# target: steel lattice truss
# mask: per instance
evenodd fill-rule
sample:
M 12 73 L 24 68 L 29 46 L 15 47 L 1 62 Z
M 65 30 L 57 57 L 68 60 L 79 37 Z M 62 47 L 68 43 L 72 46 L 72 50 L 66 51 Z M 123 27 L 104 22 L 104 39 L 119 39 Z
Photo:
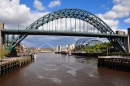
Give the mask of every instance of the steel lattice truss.
M 79 9 L 61 9 L 63 10 L 59 10 L 46 15 L 42 17 L 34 22 L 29 26 L 25 29 L 30 30 L 36 30 L 41 26 L 51 21 L 64 18 L 72 18 L 79 19 L 86 22 L 90 24 L 96 28 L 102 33 L 109 34 L 115 34 L 111 28 L 103 21 L 98 17 L 91 13 L 87 11 Z M 118 37 L 114 38 L 109 37 L 108 39 L 113 45 L 113 46 L 117 48 L 121 51 L 127 52 L 127 48 L 125 47 L 127 47 L 123 41 L 125 41 Z M 13 48 L 25 38 L 28 34 L 26 33 L 23 35 L 19 35 L 16 39 L 12 41 L 11 45 L 8 47 Z

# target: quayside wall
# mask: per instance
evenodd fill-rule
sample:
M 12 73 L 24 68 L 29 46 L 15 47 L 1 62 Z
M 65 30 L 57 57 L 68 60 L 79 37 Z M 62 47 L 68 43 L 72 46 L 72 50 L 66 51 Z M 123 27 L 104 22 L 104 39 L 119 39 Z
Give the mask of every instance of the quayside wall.
M 119 70 L 123 71 L 130 72 L 130 57 L 114 56 L 99 56 L 98 58 L 98 62 L 97 66 L 99 67 L 103 67 L 115 70 Z
M 96 57 L 97 58 L 99 56 L 120 56 L 118 55 L 125 56 L 130 56 L 130 54 L 126 53 L 107 53 L 109 54 L 105 53 L 87 53 L 75 52 L 71 52 L 72 55 L 75 55 L 89 57 Z M 65 54 L 66 55 L 68 53 L 64 52 L 54 52 L 57 54 Z
M 0 62 L 0 76 L 2 76 L 16 69 L 29 63 L 30 61 L 31 63 L 31 57 L 30 56 L 26 56 L 24 57 L 20 57 L 12 58 L 2 59 L 2 62 Z

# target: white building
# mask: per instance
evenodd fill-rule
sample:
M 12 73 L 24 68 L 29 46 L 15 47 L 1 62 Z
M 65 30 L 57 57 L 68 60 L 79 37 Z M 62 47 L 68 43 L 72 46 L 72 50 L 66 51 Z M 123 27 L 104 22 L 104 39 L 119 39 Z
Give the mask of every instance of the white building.
M 75 44 L 71 44 L 70 46 L 70 50 L 73 50 L 75 48 Z
M 69 45 L 65 45 L 65 49 L 69 49 Z
M 62 48 L 59 44 L 56 48 L 56 52 L 61 52 L 62 50 Z
M 66 47 L 64 48 L 72 50 L 75 48 L 75 44 L 69 44 L 64 46 Z

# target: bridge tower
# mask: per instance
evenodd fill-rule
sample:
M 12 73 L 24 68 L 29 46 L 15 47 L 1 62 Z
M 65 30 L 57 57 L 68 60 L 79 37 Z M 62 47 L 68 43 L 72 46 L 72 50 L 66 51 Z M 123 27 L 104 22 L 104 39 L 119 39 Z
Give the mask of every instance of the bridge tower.
M 128 28 L 128 51 L 130 54 L 130 28 Z
M 0 22 L 0 46 L 3 46 L 4 41 L 3 34 L 1 32 L 2 29 L 4 29 L 4 23 Z
M 129 36 L 128 36 L 124 38 L 119 38 L 125 46 L 128 53 L 129 51 Z M 125 31 L 118 30 L 117 32 L 116 30 L 116 34 L 123 35 L 125 35 Z

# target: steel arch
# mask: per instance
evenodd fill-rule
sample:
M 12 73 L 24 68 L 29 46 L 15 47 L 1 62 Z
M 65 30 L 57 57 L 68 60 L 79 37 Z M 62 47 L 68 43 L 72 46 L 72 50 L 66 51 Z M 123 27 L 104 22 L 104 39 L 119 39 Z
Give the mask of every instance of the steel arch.
M 56 11 L 48 14 L 40 18 L 34 22 L 25 29 L 29 30 L 33 30 L 36 29 L 34 30 L 39 29 L 37 28 L 49 22 L 57 19 L 66 18 L 74 18 L 82 20 L 87 22 L 92 25 L 96 28 L 102 33 L 104 33 L 115 34 L 111 28 L 103 21 L 100 18 L 93 14 L 87 11 L 79 9 L 63 9 Z M 116 43 L 119 48 L 120 46 L 120 50 L 123 51 L 127 52 L 127 50 L 125 46 L 121 40 L 119 39 L 121 38 L 111 38 L 111 37 L 107 39 L 113 44 L 115 44 Z M 14 40 L 12 42 L 10 46 L 10 48 L 13 48 L 25 38 L 28 34 L 23 34 L 25 35 L 20 35 Z M 117 46 L 115 45 L 114 45 L 115 47 Z

